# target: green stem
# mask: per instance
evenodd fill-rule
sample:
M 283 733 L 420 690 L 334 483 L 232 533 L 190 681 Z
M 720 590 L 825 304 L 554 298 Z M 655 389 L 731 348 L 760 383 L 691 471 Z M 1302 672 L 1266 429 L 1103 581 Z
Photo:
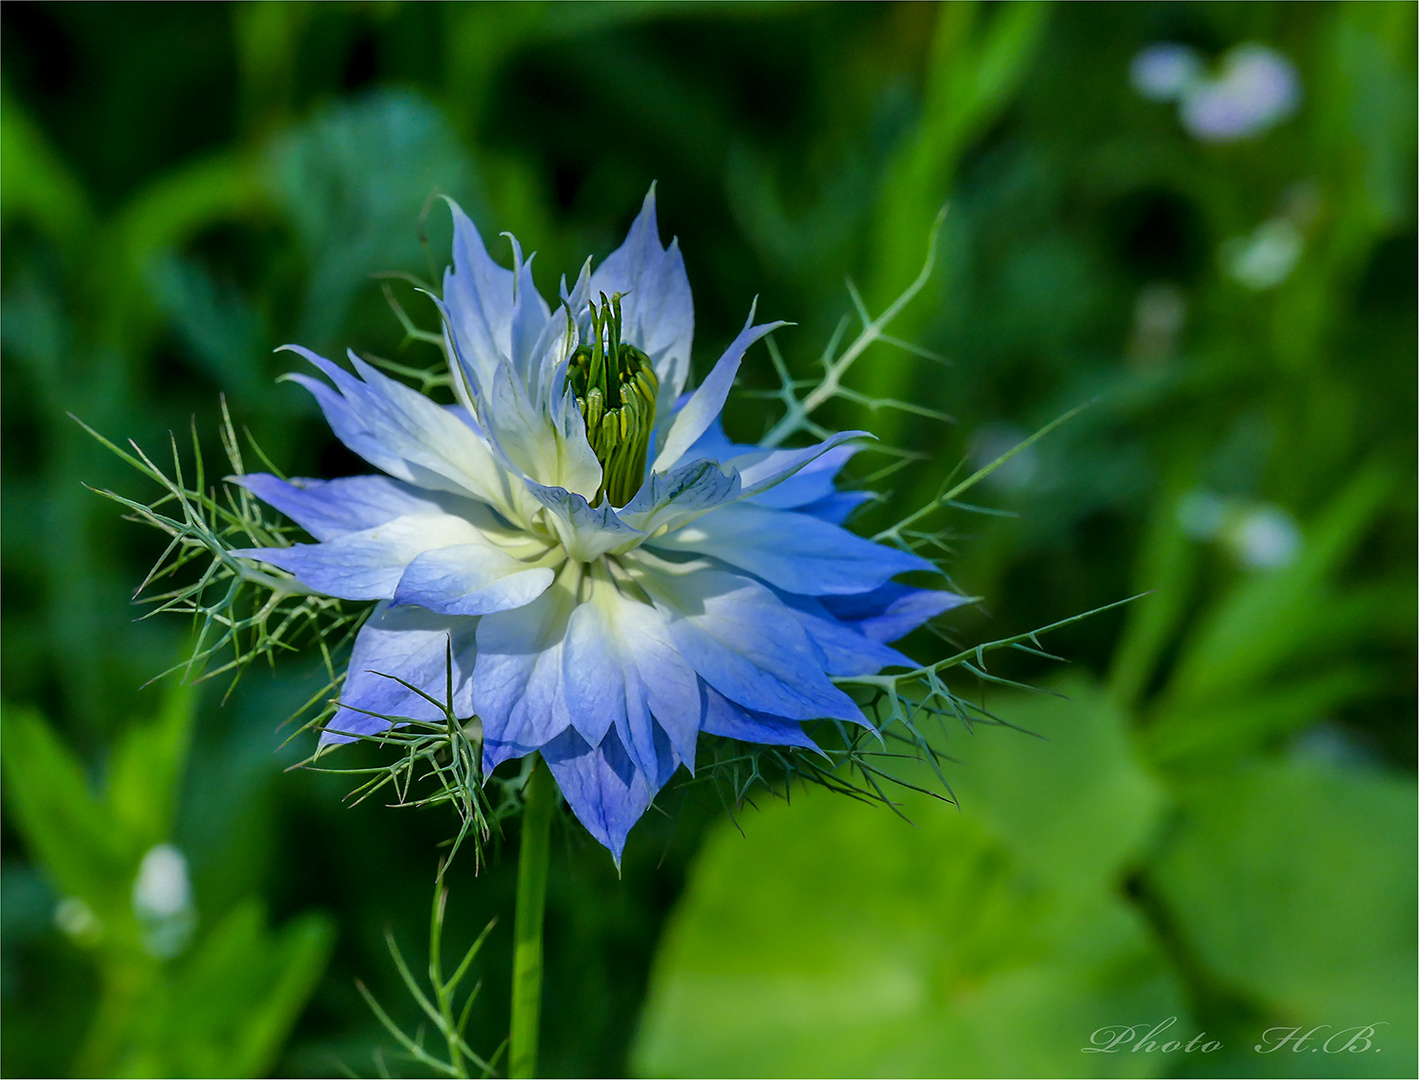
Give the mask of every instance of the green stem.
M 521 1080 L 536 1076 L 543 969 L 543 930 L 551 819 L 556 800 L 556 787 L 549 770 L 539 757 L 527 782 L 519 864 L 514 934 L 515 942 L 512 994 L 509 1077 Z

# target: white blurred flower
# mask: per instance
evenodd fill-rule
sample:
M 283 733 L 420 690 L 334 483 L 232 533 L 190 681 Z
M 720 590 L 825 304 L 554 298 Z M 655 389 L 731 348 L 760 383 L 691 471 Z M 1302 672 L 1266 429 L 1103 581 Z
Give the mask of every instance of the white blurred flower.
M 1182 98 L 1180 117 L 1184 126 L 1195 137 L 1208 141 L 1230 142 L 1262 134 L 1295 111 L 1300 95 L 1299 79 L 1293 64 L 1278 52 L 1260 44 L 1247 44 L 1233 48 L 1223 58 L 1219 75 L 1195 83 Z
M 69 896 L 62 899 L 56 904 L 54 915 L 55 925 L 67 936 L 77 943 L 83 945 L 94 945 L 102 935 L 102 926 L 94 913 L 87 903 L 78 897 Z
M 1301 548 L 1302 538 L 1298 525 L 1287 511 L 1271 503 L 1256 503 L 1225 497 L 1206 491 L 1194 491 L 1179 502 L 1177 513 L 1180 527 L 1196 540 L 1218 542 L 1239 562 L 1252 569 L 1262 570 L 1282 567 L 1293 562 Z
M 1223 537 L 1240 561 L 1254 569 L 1269 569 L 1288 565 L 1294 561 L 1301 544 L 1300 532 L 1295 522 L 1285 510 L 1270 504 L 1264 504 L 1245 511 Z
M 1194 50 L 1176 43 L 1160 43 L 1145 48 L 1134 57 L 1130 70 L 1132 85 L 1140 95 L 1152 101 L 1178 101 L 1181 122 L 1191 135 L 1204 141 L 1229 142 L 1260 135 L 1294 112 L 1300 98 L 1300 81 L 1294 65 L 1276 50 L 1254 42 L 1237 46 L 1225 53 L 1215 74 L 1209 74 Z
M 1303 233 L 1290 218 L 1280 217 L 1263 222 L 1249 237 L 1238 237 L 1228 241 L 1221 251 L 1223 263 L 1229 275 L 1248 288 L 1259 291 L 1276 287 L 1288 277 L 1298 263 L 1304 247 Z
M 1147 47 L 1134 57 L 1130 69 L 1131 82 L 1141 97 L 1156 101 L 1176 100 L 1203 76 L 1203 65 L 1196 52 L 1187 46 L 1173 43 L 1162 43 Z
M 132 892 L 133 909 L 145 931 L 144 945 L 152 955 L 162 958 L 175 956 L 186 947 L 195 924 L 195 914 L 185 858 L 177 848 L 169 844 L 159 844 L 148 851 L 141 862 Z

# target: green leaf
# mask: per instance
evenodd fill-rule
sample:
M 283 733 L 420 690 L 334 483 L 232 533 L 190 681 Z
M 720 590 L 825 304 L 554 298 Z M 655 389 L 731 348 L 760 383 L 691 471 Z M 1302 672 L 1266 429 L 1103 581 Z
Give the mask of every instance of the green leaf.
M 170 838 L 174 810 L 182 782 L 195 714 L 196 692 L 190 684 L 170 682 L 156 718 L 131 725 L 118 742 L 108 769 L 107 796 L 114 826 L 131 839 L 130 846 L 141 852 Z
M 1166 1067 L 1160 1055 L 1082 1055 L 1091 1033 L 1106 1025 L 1186 1015 L 1179 986 L 1140 918 L 1100 877 L 1136 842 L 1134 824 L 1112 830 L 1106 858 L 1093 858 L 1087 871 L 1064 869 L 1065 856 L 1077 843 L 1050 836 L 1012 851 L 991 832 L 1018 838 L 1050 812 L 1070 812 L 1047 797 L 1013 815 L 1000 805 L 1045 773 L 1027 754 L 990 756 L 997 743 L 1028 741 L 1016 732 L 987 730 L 963 775 L 979 771 L 979 799 L 990 802 L 989 823 L 968 794 L 965 812 L 913 794 L 904 803 L 916 827 L 880 809 L 815 791 L 744 817 L 745 836 L 727 824 L 709 838 L 661 946 L 633 1062 L 640 1074 L 718 1076 L 1080 1075 L 1150 1075 Z M 1103 823 L 1102 807 L 1146 817 L 1155 800 L 1147 783 L 1113 777 L 1102 783 L 1107 794 L 1064 833 Z M 1089 740 L 1103 749 L 1105 775 L 1113 736 L 1094 733 L 1056 755 L 1087 763 Z M 1058 784 L 1056 791 L 1089 802 L 1089 789 Z M 1028 773 L 1018 781 L 1008 774 L 1014 764 Z M 1106 717 L 1097 727 L 1117 727 L 1117 717 Z M 1077 779 L 1079 768 L 1065 764 L 1061 771 Z
M 1393 1077 L 1415 1072 L 1416 848 L 1416 791 L 1413 781 L 1377 773 L 1301 763 L 1274 762 L 1253 765 L 1183 786 L 1177 794 L 1183 811 L 1176 831 L 1148 874 L 1189 949 L 1216 978 L 1295 1024 L 1379 1024 L 1381 1055 L 1347 1055 L 1347 1068 Z
M 0 126 L 0 186 L 5 192 L 3 214 L 7 223 L 18 217 L 28 217 L 55 239 L 69 246 L 75 246 L 91 225 L 91 213 L 83 190 L 43 134 L 14 97 L 5 92 L 0 100 L 3 122 Z
M 125 913 L 137 854 L 89 788 L 81 763 L 36 710 L 7 703 L 0 712 L 0 725 L 6 798 L 32 856 L 39 862 L 58 892 L 84 899 L 103 921 Z
M 1393 479 L 1384 469 L 1365 469 L 1328 505 L 1309 530 L 1301 556 L 1289 567 L 1254 577 L 1227 595 L 1184 649 L 1162 708 L 1166 709 L 1214 701 L 1260 683 L 1317 640 L 1330 640 L 1326 586 L 1331 577 L 1361 538 L 1393 486 Z
M 973 736 L 951 738 L 946 748 L 962 765 L 949 774 L 966 816 L 979 816 L 1011 852 L 1054 885 L 1076 890 L 1098 889 L 1113 880 L 1151 835 L 1165 801 L 1162 789 L 1136 758 L 1126 716 L 1109 702 L 1101 688 L 1085 677 L 1071 676 L 1034 695 L 1013 695 L 986 705 L 1004 720 L 1044 738 L 979 727 Z
M 260 902 L 248 898 L 221 920 L 149 1005 L 118 1070 L 124 1075 L 229 1076 L 265 1076 L 325 967 L 334 938 L 333 922 L 323 914 L 311 913 L 298 917 L 277 933 L 267 931 Z
M 407 267 L 432 276 L 437 272 L 421 256 L 417 243 L 421 209 L 432 195 L 442 192 L 463 196 L 474 184 L 467 156 L 440 111 L 419 94 L 384 89 L 353 101 L 331 103 L 302 125 L 284 133 L 268 148 L 263 167 L 273 198 L 289 218 L 309 263 L 309 286 L 294 339 L 320 350 L 331 344 L 358 290 L 368 286 L 371 273 Z M 446 208 L 429 219 L 442 230 L 448 220 Z

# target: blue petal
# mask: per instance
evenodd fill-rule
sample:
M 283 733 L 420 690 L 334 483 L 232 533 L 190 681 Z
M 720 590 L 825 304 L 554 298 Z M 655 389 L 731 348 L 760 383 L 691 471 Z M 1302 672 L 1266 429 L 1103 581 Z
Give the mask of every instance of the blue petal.
M 703 717 L 702 726 L 706 733 L 747 742 L 775 745 L 796 746 L 817 750 L 817 745 L 803 731 L 799 722 L 743 709 L 721 695 L 701 680 Z
M 326 595 L 349 600 L 392 599 L 405 569 L 418 555 L 434 548 L 479 541 L 478 529 L 464 519 L 447 513 L 404 516 L 367 530 L 346 534 L 322 543 L 278 548 L 234 549 L 233 555 L 258 560 L 288 571 L 309 588 Z
M 721 417 L 717 416 L 685 453 L 692 458 L 705 458 L 722 462 L 737 456 L 761 451 L 763 448 L 753 444 L 738 444 L 731 441 L 724 430 Z M 676 403 L 676 411 L 688 401 L 689 395 L 685 395 L 683 400 Z
M 799 512 L 805 513 L 837 525 L 842 525 L 858 507 L 876 498 L 876 493 L 869 491 L 843 491 L 798 508 Z
M 636 768 L 622 745 L 615 729 L 610 729 L 598 746 L 592 746 L 572 727 L 542 748 L 542 754 L 571 810 L 595 838 L 610 850 L 619 866 L 628 833 L 650 805 L 661 784 Z
M 414 514 L 452 513 L 465 517 L 487 512 L 482 504 L 447 493 L 428 491 L 379 475 L 356 476 L 328 481 L 302 478 L 286 481 L 269 474 L 257 473 L 229 478 L 295 522 L 318 540 L 322 541 L 381 525 L 398 517 Z
M 483 722 L 485 770 L 490 771 L 502 760 L 522 756 L 546 744 L 571 723 L 562 673 L 562 655 L 569 617 L 575 605 L 581 571 L 578 564 L 568 561 L 551 587 L 529 605 L 479 618 L 477 634 L 478 657 L 474 681 L 474 705 Z
M 875 674 L 884 667 L 895 666 L 911 668 L 917 666 L 909 658 L 887 645 L 866 635 L 856 626 L 849 626 L 838 620 L 820 600 L 814 597 L 780 594 L 780 598 L 797 619 L 814 643 L 822 651 L 826 673 L 837 677 Z
M 794 616 L 765 586 L 742 576 L 697 565 L 682 566 L 661 561 L 642 549 L 623 556 L 623 563 L 665 616 L 670 639 L 700 676 L 726 697 L 751 709 L 793 719 L 837 718 L 866 724 L 866 720 L 853 700 L 832 684 L 822 670 L 823 657 Z
M 408 565 L 398 583 L 393 598 L 397 604 L 415 604 L 446 615 L 484 615 L 517 608 L 533 601 L 551 585 L 556 575 L 552 568 L 533 567 L 486 542 L 453 545 L 427 551 L 415 557 Z
M 649 774 L 656 771 L 655 721 L 670 737 L 680 759 L 693 769 L 700 706 L 695 672 L 677 649 L 668 634 L 662 614 L 650 605 L 621 594 L 603 570 L 593 569 L 588 598 L 571 614 L 562 659 L 567 704 L 575 728 L 593 745 L 614 725 L 638 769 Z
M 760 338 L 786 323 L 780 322 L 753 326 L 754 311 L 752 307 L 744 328 L 726 350 L 704 381 L 693 393 L 664 431 L 664 437 L 652 466 L 653 472 L 666 472 L 678 463 L 692 444 L 696 442 L 720 414 L 746 350 Z
M 608 297 L 617 292 L 623 293 L 624 339 L 647 352 L 661 385 L 656 408 L 662 414 L 683 388 L 689 369 L 694 323 L 692 296 L 682 257 L 676 240 L 666 249 L 661 248 L 656 217 L 655 190 L 653 185 L 623 244 L 598 266 L 589 281 L 589 297 L 594 298 L 603 291 Z
M 449 619 L 421 609 L 379 604 L 357 635 L 341 694 L 341 707 L 326 725 L 320 740 L 320 747 L 353 741 L 355 736 L 377 734 L 388 729 L 389 722 L 367 713 L 434 721 L 443 718 L 443 712 L 393 678 L 385 677 L 393 675 L 419 688 L 439 702 L 448 701 L 448 649 L 452 647 L 453 708 L 459 718 L 472 716 L 472 696 L 468 677 L 473 668 L 475 619 Z
M 824 606 L 840 620 L 854 624 L 866 636 L 880 642 L 895 641 L 937 615 L 970 602 L 970 598 L 947 591 L 914 589 L 897 583 L 889 583 L 875 590 L 855 595 L 823 597 Z
M 484 440 L 458 417 L 410 387 L 389 378 L 354 356 L 351 360 L 362 378 L 357 378 L 309 350 L 296 346 L 283 346 L 307 359 L 332 381 L 336 388 L 302 375 L 288 376 L 314 394 L 336 436 L 356 453 L 386 473 L 417 486 L 473 497 L 502 509 L 506 504 L 503 475 Z
M 741 503 L 717 508 L 685 527 L 651 541 L 657 549 L 708 554 L 754 574 L 784 591 L 806 595 L 857 593 L 873 589 L 900 573 L 916 570 L 935 570 L 931 563 L 917 555 L 867 541 L 838 526 L 807 514 L 763 508 Z

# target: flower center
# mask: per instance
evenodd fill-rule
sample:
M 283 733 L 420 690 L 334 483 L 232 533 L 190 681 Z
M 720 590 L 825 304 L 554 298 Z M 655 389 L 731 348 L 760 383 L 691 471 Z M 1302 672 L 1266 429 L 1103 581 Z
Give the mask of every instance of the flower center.
M 622 317 L 619 292 L 608 301 L 603 292 L 600 306 L 591 304 L 593 344 L 579 346 L 571 356 L 568 375 L 576 403 L 584 419 L 588 441 L 603 469 L 603 481 L 590 505 L 597 506 L 606 498 L 616 507 L 624 506 L 635 494 L 643 480 L 649 441 L 655 418 L 658 381 L 647 354 L 621 340 Z

